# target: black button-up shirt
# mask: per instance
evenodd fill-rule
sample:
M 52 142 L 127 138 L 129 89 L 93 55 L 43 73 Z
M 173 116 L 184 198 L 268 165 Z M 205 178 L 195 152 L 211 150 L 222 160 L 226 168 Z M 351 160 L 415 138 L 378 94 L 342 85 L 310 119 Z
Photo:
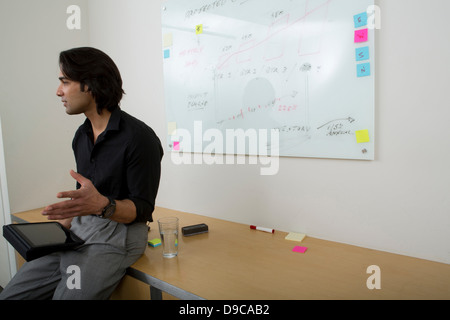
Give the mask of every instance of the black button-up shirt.
M 92 181 L 94 185 L 101 194 L 117 200 L 129 199 L 134 202 L 137 212 L 136 222 L 152 221 L 152 216 L 159 185 L 161 170 L 161 161 L 163 154 L 161 143 L 154 131 L 143 122 L 131 116 L 117 107 L 112 113 L 105 131 L 99 135 L 95 144 L 93 142 L 93 132 L 91 124 L 88 118 L 79 128 L 74 137 L 72 145 L 76 160 L 78 173 Z M 78 182 L 76 188 L 80 188 Z

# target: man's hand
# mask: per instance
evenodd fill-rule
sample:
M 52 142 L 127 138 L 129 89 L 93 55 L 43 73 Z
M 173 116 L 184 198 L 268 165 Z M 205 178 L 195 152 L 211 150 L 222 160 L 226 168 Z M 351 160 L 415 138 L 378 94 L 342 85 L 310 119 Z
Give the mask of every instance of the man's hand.
M 49 220 L 61 220 L 75 217 L 76 216 L 81 216 L 93 214 L 101 214 L 103 208 L 107 206 L 109 202 L 109 199 L 100 194 L 90 180 L 71 170 L 70 174 L 81 186 L 81 188 L 77 190 L 61 192 L 57 194 L 57 198 L 67 198 L 71 199 L 50 205 L 43 210 L 42 214 L 48 217 Z

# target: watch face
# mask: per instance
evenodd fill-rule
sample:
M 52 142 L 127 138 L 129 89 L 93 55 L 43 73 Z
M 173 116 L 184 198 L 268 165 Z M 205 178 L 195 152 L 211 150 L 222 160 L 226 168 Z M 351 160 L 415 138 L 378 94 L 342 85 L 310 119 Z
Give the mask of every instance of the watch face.
M 103 215 L 106 219 L 107 218 L 111 217 L 114 213 L 116 208 L 116 204 L 115 201 L 110 199 L 110 203 L 105 210 Z
M 108 207 L 105 213 L 105 216 L 109 216 L 113 214 L 115 210 L 115 206 L 112 205 Z

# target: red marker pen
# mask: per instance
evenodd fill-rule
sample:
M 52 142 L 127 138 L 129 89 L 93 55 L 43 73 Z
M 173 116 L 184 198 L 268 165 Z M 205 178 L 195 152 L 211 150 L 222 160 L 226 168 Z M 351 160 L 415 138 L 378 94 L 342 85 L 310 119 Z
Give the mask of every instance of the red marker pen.
M 251 225 L 250 228 L 250 229 L 262 231 L 270 233 L 274 233 L 275 231 L 274 229 L 259 227 Z

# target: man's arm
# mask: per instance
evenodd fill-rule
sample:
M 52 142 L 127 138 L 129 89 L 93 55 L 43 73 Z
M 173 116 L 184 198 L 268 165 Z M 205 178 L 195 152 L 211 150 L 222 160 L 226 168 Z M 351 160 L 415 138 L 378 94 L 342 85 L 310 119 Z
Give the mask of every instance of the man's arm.
M 70 219 L 76 216 L 81 216 L 94 214 L 99 215 L 101 214 L 103 209 L 109 204 L 108 198 L 100 194 L 90 180 L 71 170 L 70 175 L 82 186 L 77 190 L 61 192 L 57 194 L 57 198 L 67 198 L 71 199 L 47 206 L 43 211 L 42 214 L 48 217 L 49 220 L 63 220 Z M 127 224 L 133 222 L 136 218 L 136 207 L 132 200 L 124 199 L 126 200 L 116 200 L 116 211 L 110 219 L 117 222 Z M 68 221 L 62 222 L 63 225 L 72 220 Z
M 141 222 L 152 221 L 152 213 L 154 210 L 156 197 L 158 191 L 161 174 L 161 160 L 164 153 L 159 139 L 151 129 L 147 128 L 135 136 L 127 147 L 126 162 L 126 179 L 128 194 L 126 198 L 130 200 L 135 204 L 136 210 L 136 222 Z

